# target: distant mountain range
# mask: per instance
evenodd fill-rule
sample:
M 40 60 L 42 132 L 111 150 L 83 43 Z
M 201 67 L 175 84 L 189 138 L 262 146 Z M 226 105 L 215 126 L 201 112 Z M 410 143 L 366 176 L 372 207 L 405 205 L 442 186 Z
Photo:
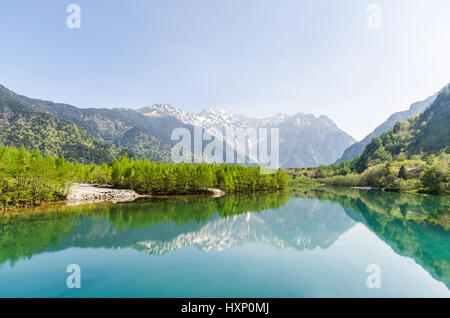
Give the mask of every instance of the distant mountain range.
M 347 148 L 342 156 L 337 162 L 339 163 L 346 160 L 350 160 L 362 154 L 366 146 L 371 142 L 373 138 L 378 137 L 393 127 L 398 122 L 404 121 L 414 115 L 417 115 L 421 113 L 436 99 L 437 93 L 424 100 L 412 104 L 408 110 L 397 112 L 392 115 L 384 122 L 380 125 L 372 132 L 359 142 L 354 143 L 348 148 Z
M 167 105 L 155 105 L 137 110 L 122 108 L 107 109 L 103 108 L 92 108 L 82 109 L 66 104 L 34 99 L 19 95 L 0 85 L 0 99 L 3 105 L 0 111 L 0 118 L 3 127 L 8 128 L 8 132 L 2 132 L 0 143 L 18 147 L 23 146 L 29 150 L 38 149 L 45 154 L 62 155 L 71 160 L 100 163 L 109 161 L 116 156 L 125 152 L 134 157 L 145 158 L 155 161 L 169 161 L 171 147 L 176 141 L 170 140 L 173 129 L 183 127 L 193 132 L 195 127 L 201 127 L 205 130 L 211 132 L 213 128 L 218 128 L 223 135 L 226 128 L 279 128 L 280 136 L 280 167 L 305 167 L 329 164 L 337 160 L 346 148 L 355 142 L 353 138 L 340 129 L 327 117 L 300 113 L 290 116 L 281 113 L 265 119 L 254 119 L 223 110 L 208 109 L 197 114 L 186 112 Z M 44 119 L 58 125 L 58 133 L 47 124 L 40 123 Z M 225 138 L 226 145 L 232 145 L 239 154 L 239 144 Z M 247 154 L 240 154 L 246 158 Z
M 145 116 L 152 119 L 175 118 L 187 125 L 202 127 L 214 137 L 217 133 L 213 128 L 220 130 L 219 134 L 229 144 L 234 144 L 233 140 L 227 139 L 226 128 L 279 128 L 280 140 L 280 166 L 284 168 L 291 167 L 309 167 L 333 163 L 343 152 L 348 146 L 355 142 L 353 138 L 337 127 L 335 123 L 324 115 L 317 117 L 311 114 L 298 113 L 291 116 L 281 113 L 265 119 L 254 119 L 228 111 L 222 110 L 208 109 L 196 114 L 177 109 L 166 104 L 161 104 L 143 108 L 138 110 Z M 235 148 L 240 149 L 243 145 L 237 144 Z
M 323 115 L 317 117 L 311 114 L 298 113 L 292 116 L 281 113 L 262 119 L 251 118 L 225 110 L 207 109 L 197 114 L 181 110 L 166 104 L 157 104 L 136 110 L 125 108 L 92 108 L 82 109 L 66 104 L 34 99 L 19 95 L 0 85 L 0 122 L 2 129 L 0 133 L 0 143 L 17 147 L 23 146 L 29 150 L 39 149 L 43 154 L 64 155 L 67 159 L 87 163 L 97 163 L 108 162 L 124 153 L 136 158 L 147 158 L 153 161 L 171 161 L 171 148 L 177 141 L 171 140 L 171 133 L 176 128 L 186 128 L 193 134 L 196 126 L 214 136 L 223 137 L 226 146 L 231 146 L 241 157 L 252 159 L 249 149 L 258 146 L 246 140 L 245 145 L 236 140 L 227 139 L 226 129 L 249 128 L 279 128 L 280 143 L 279 148 L 280 164 L 281 168 L 302 167 L 312 167 L 352 159 L 360 155 L 373 138 L 381 135 L 393 127 L 399 121 L 403 121 L 414 115 L 420 114 L 436 100 L 437 94 L 414 104 L 407 110 L 393 114 L 371 133 L 359 142 L 337 127 L 335 123 Z M 247 153 L 242 153 L 242 149 L 246 149 Z

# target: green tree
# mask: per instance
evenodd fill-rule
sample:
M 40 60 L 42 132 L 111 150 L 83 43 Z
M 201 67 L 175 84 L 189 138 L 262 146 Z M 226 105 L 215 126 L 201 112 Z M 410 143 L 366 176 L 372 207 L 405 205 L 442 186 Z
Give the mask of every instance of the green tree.
M 407 180 L 407 176 L 406 169 L 404 165 L 403 164 L 400 168 L 398 175 L 398 179 L 399 178 L 406 180 Z
M 424 173 L 421 178 L 422 185 L 426 193 L 442 194 L 448 192 L 448 185 L 447 176 L 442 173 L 435 166 L 430 166 L 426 168 Z

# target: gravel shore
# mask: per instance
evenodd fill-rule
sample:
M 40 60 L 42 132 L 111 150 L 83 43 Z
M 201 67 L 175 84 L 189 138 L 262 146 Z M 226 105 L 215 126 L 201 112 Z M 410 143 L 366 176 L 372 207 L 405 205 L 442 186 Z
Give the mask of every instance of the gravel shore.
M 91 184 L 76 184 L 73 185 L 67 198 L 67 202 L 74 205 L 79 204 L 94 202 L 113 202 L 111 203 L 132 201 L 141 196 L 133 190 L 121 189 L 114 189 L 102 186 L 99 186 Z
M 71 188 L 68 196 L 66 200 L 67 204 L 74 205 L 87 203 L 100 202 L 112 202 L 110 203 L 123 202 L 133 201 L 139 197 L 148 197 L 148 195 L 140 195 L 133 190 L 125 189 L 114 189 L 107 186 L 96 185 L 92 184 L 74 184 Z M 219 197 L 225 194 L 222 190 L 214 188 L 209 188 L 207 189 L 213 197 Z

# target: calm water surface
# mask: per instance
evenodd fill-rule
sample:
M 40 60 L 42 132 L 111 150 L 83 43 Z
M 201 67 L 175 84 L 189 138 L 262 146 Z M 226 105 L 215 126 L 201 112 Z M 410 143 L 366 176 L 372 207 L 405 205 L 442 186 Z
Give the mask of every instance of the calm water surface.
M 449 197 L 412 195 L 334 188 L 317 191 L 305 191 L 296 195 L 281 193 L 227 196 L 218 198 L 149 199 L 137 202 L 110 205 L 104 204 L 73 207 L 48 207 L 25 212 L 9 212 L 0 217 L 0 297 L 400 297 L 450 297 L 450 231 L 443 226 L 433 225 L 450 206 Z M 66 285 L 68 264 L 78 264 L 81 269 L 81 289 L 69 289 Z M 380 269 L 381 288 L 368 288 L 366 281 L 370 273 L 365 271 L 370 264 L 377 264 Z

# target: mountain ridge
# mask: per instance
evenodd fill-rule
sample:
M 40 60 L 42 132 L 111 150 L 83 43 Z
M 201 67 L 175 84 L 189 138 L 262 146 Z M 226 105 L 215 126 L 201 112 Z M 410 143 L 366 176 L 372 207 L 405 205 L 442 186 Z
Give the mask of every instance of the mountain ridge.
M 144 145 L 133 155 L 141 157 L 149 157 L 145 154 L 152 153 L 151 158 L 156 161 L 170 161 L 170 155 L 169 146 L 171 142 L 170 136 L 159 134 L 163 127 L 175 126 L 173 127 L 187 126 L 177 121 L 169 120 L 160 121 L 162 120 L 150 121 L 142 120 L 142 116 L 134 110 L 123 108 L 118 109 L 98 108 L 80 108 L 67 104 L 31 98 L 17 94 L 0 84 L 0 95 L 10 103 L 17 103 L 35 113 L 45 113 L 76 125 L 86 130 L 95 138 L 99 141 L 109 143 L 117 147 L 124 147 L 123 141 L 125 137 L 134 131 L 128 131 L 135 128 L 140 129 L 143 136 L 143 141 L 151 142 Z M 130 152 L 134 150 L 126 147 Z M 137 144 L 142 145 L 138 140 Z
M 339 163 L 346 160 L 350 160 L 359 156 L 363 152 L 365 147 L 371 142 L 373 138 L 378 137 L 393 127 L 399 121 L 404 121 L 413 115 L 417 115 L 424 111 L 427 107 L 431 105 L 436 98 L 439 92 L 438 92 L 431 96 L 430 96 L 424 100 L 411 104 L 407 110 L 397 112 L 389 116 L 388 119 L 378 126 L 369 134 L 360 141 L 353 144 L 343 152 L 345 153 L 335 163 Z
M 373 138 L 371 142 L 367 145 L 360 157 L 356 161 L 356 168 L 358 172 L 362 172 L 369 166 L 371 161 L 385 161 L 393 158 L 397 158 L 401 155 L 408 156 L 423 153 L 439 153 L 442 149 L 446 152 L 450 151 L 450 84 L 441 89 L 430 105 L 419 115 L 413 116 L 402 122 L 398 121 L 392 128 L 378 137 Z
M 110 162 L 116 157 L 123 153 L 122 150 L 113 145 L 96 139 L 86 130 L 74 124 L 45 113 L 34 112 L 26 106 L 18 102 L 12 102 L 0 94 L 0 124 L 2 128 L 0 132 L 0 144 L 19 148 L 23 146 L 30 151 L 39 150 L 43 155 L 62 156 L 71 161 L 77 161 L 81 163 L 95 163 L 100 164 L 104 162 Z
M 186 124 L 202 127 L 212 135 L 216 135 L 218 131 L 212 130 L 217 128 L 221 131 L 220 136 L 230 144 L 234 144 L 235 140 L 226 140 L 226 128 L 280 128 L 280 164 L 282 168 L 301 166 L 313 166 L 332 163 L 340 156 L 347 147 L 356 141 L 355 139 L 337 127 L 335 123 L 325 115 L 317 116 L 298 112 L 293 115 L 288 115 L 284 113 L 278 113 L 272 116 L 261 119 L 252 118 L 229 111 L 218 109 L 208 108 L 198 113 L 188 112 L 166 104 L 155 104 L 137 110 L 150 118 L 161 117 L 159 118 L 174 117 Z
M 156 104 L 136 110 L 128 108 L 78 108 L 72 105 L 30 98 L 13 92 L 0 85 L 0 95 L 4 96 L 10 102 L 16 102 L 36 113 L 45 113 L 76 125 L 86 130 L 99 141 L 109 143 L 119 148 L 126 148 L 134 151 L 137 156 L 148 158 L 155 161 L 170 161 L 170 147 L 179 141 L 171 140 L 171 132 L 176 128 L 185 128 L 189 130 L 192 137 L 195 127 L 202 127 L 202 131 L 206 131 L 213 136 L 218 135 L 224 137 L 226 148 L 230 145 L 237 152 L 240 158 L 259 159 L 250 157 L 250 147 L 257 147 L 257 145 L 250 146 L 248 140 L 243 142 L 248 144 L 240 148 L 239 141 L 228 139 L 225 134 L 226 128 L 279 128 L 280 136 L 280 164 L 281 168 L 294 167 L 309 167 L 332 163 L 340 157 L 346 148 L 356 141 L 352 137 L 337 127 L 335 123 L 325 115 L 316 116 L 299 112 L 293 115 L 278 113 L 272 116 L 261 119 L 251 118 L 225 110 L 208 108 L 196 114 L 177 109 L 167 104 Z M 240 149 L 246 149 L 246 154 L 239 153 Z M 220 133 L 215 128 L 220 129 Z

